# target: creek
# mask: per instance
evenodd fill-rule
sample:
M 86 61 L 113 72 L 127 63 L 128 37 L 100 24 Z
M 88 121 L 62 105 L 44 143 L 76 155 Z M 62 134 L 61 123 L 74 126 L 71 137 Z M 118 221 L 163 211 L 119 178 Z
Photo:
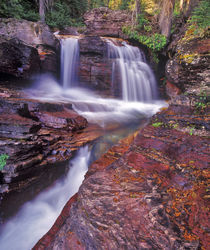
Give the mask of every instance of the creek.
M 64 103 L 72 103 L 74 110 L 86 118 L 89 122 L 96 123 L 103 128 L 105 132 L 103 137 L 90 147 L 86 146 L 80 149 L 74 159 L 70 161 L 67 174 L 62 174 L 60 178 L 40 193 L 35 197 L 29 197 L 27 201 L 17 210 L 14 205 L 14 215 L 6 220 L 1 227 L 0 236 L 0 249 L 9 250 L 24 250 L 31 249 L 34 245 L 52 226 L 65 204 L 78 190 L 91 163 L 121 139 L 127 136 L 146 124 L 151 116 L 160 110 L 166 103 L 157 99 L 157 89 L 154 74 L 146 62 L 143 53 L 137 48 L 123 42 L 119 46 L 111 40 L 107 40 L 108 48 L 108 57 L 112 62 L 112 86 L 121 82 L 122 99 L 112 98 L 103 98 L 95 93 L 80 87 L 77 71 L 77 66 L 79 62 L 79 47 L 77 38 L 67 38 L 61 40 L 61 82 L 60 84 L 50 76 L 46 75 L 39 77 L 32 89 L 26 91 L 31 98 L 35 98 L 41 100 Z

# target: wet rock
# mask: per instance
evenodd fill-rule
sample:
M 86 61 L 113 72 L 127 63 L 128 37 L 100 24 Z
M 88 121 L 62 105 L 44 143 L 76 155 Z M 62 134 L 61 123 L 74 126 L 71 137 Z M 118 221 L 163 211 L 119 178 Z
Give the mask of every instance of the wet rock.
M 64 219 L 62 225 L 55 223 L 56 231 L 51 229 L 38 243 L 33 249 L 68 249 L 72 246 L 76 247 L 75 242 L 79 242 L 80 249 L 187 249 L 208 248 L 208 229 L 207 222 L 209 217 L 208 202 L 208 177 L 209 173 L 208 166 L 209 151 L 208 142 L 208 130 L 209 118 L 201 113 L 197 113 L 196 108 L 184 102 L 179 104 L 171 104 L 169 108 L 163 110 L 152 118 L 151 123 L 139 131 L 138 134 L 125 140 L 114 146 L 98 160 L 91 165 L 80 188 L 76 199 L 68 208 L 68 213 L 61 213 L 60 219 Z M 203 129 L 205 127 L 206 135 L 195 131 Z M 190 127 L 194 129 L 192 134 Z
M 72 110 L 72 104 L 47 103 L 23 98 L 17 97 L 17 92 L 5 88 L 1 88 L 2 93 L 8 93 L 2 97 L 0 101 L 0 154 L 7 154 L 9 157 L 6 165 L 1 172 L 0 189 L 0 193 L 15 191 L 19 191 L 31 184 L 38 179 L 44 168 L 48 168 L 54 164 L 61 163 L 70 159 L 78 148 L 94 140 L 100 136 L 102 132 L 96 125 L 88 125 L 86 119 L 80 116 Z
M 79 38 L 80 52 L 80 56 L 79 73 L 80 81 L 85 85 L 87 85 L 92 88 L 100 90 L 107 90 L 111 93 L 111 71 L 112 73 L 111 62 L 108 60 L 107 55 L 107 45 L 105 41 L 101 38 L 97 36 L 86 36 L 80 39 Z
M 79 35 L 78 28 L 76 27 L 65 27 L 65 28 L 59 31 L 59 35 L 69 35 L 78 36 Z

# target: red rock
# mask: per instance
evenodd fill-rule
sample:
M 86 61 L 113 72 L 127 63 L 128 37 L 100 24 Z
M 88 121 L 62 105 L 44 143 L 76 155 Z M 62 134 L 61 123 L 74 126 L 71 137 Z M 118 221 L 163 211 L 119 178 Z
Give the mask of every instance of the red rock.
M 72 205 L 65 223 L 60 229 L 50 244 L 51 249 L 59 244 L 60 249 L 68 249 L 67 242 L 76 248 L 74 237 L 68 237 L 69 230 L 80 241 L 85 248 L 96 249 L 115 249 L 119 248 L 138 249 L 177 249 L 188 248 L 196 249 L 200 247 L 207 249 L 209 244 L 208 237 L 207 223 L 209 216 L 207 186 L 207 180 L 209 173 L 207 164 L 208 158 L 207 139 L 185 133 L 173 128 L 170 123 L 177 114 L 176 108 L 172 107 L 157 114 L 156 119 L 166 119 L 161 127 L 147 126 L 141 130 L 129 147 L 129 143 L 121 150 L 122 144 L 115 146 L 98 160 L 92 164 L 78 193 L 78 199 Z M 184 119 L 180 114 L 179 122 Z
M 168 96 L 172 98 L 173 97 L 178 95 L 181 94 L 181 90 L 177 87 L 168 81 L 166 81 L 166 92 Z

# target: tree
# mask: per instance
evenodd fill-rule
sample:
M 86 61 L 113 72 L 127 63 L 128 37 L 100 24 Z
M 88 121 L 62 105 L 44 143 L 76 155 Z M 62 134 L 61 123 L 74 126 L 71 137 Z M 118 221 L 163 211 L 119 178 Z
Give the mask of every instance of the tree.
M 162 9 L 161 13 L 160 14 L 159 21 L 159 25 L 161 32 L 161 34 L 167 36 L 165 37 L 169 38 L 171 30 L 171 26 L 173 14 L 173 12 L 175 4 L 175 0 L 163 0 Z
M 39 10 L 40 20 L 43 22 L 45 22 L 45 17 L 47 9 L 48 11 L 52 6 L 54 1 L 52 0 L 36 0 L 37 2 L 38 4 L 39 2 Z

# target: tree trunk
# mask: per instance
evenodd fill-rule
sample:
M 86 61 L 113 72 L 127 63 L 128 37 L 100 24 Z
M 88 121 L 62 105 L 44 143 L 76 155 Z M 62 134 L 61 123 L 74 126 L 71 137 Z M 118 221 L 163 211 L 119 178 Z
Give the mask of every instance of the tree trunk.
M 182 11 L 183 10 L 183 6 L 184 0 L 180 0 L 180 10 Z
M 160 14 L 159 21 L 159 25 L 161 32 L 161 34 L 165 35 L 167 38 L 168 39 L 170 35 L 171 31 L 171 25 L 172 21 L 173 13 L 175 2 L 175 0 L 165 0 L 163 1 L 162 10 Z
M 45 22 L 45 0 L 39 0 L 39 13 L 41 22 Z

